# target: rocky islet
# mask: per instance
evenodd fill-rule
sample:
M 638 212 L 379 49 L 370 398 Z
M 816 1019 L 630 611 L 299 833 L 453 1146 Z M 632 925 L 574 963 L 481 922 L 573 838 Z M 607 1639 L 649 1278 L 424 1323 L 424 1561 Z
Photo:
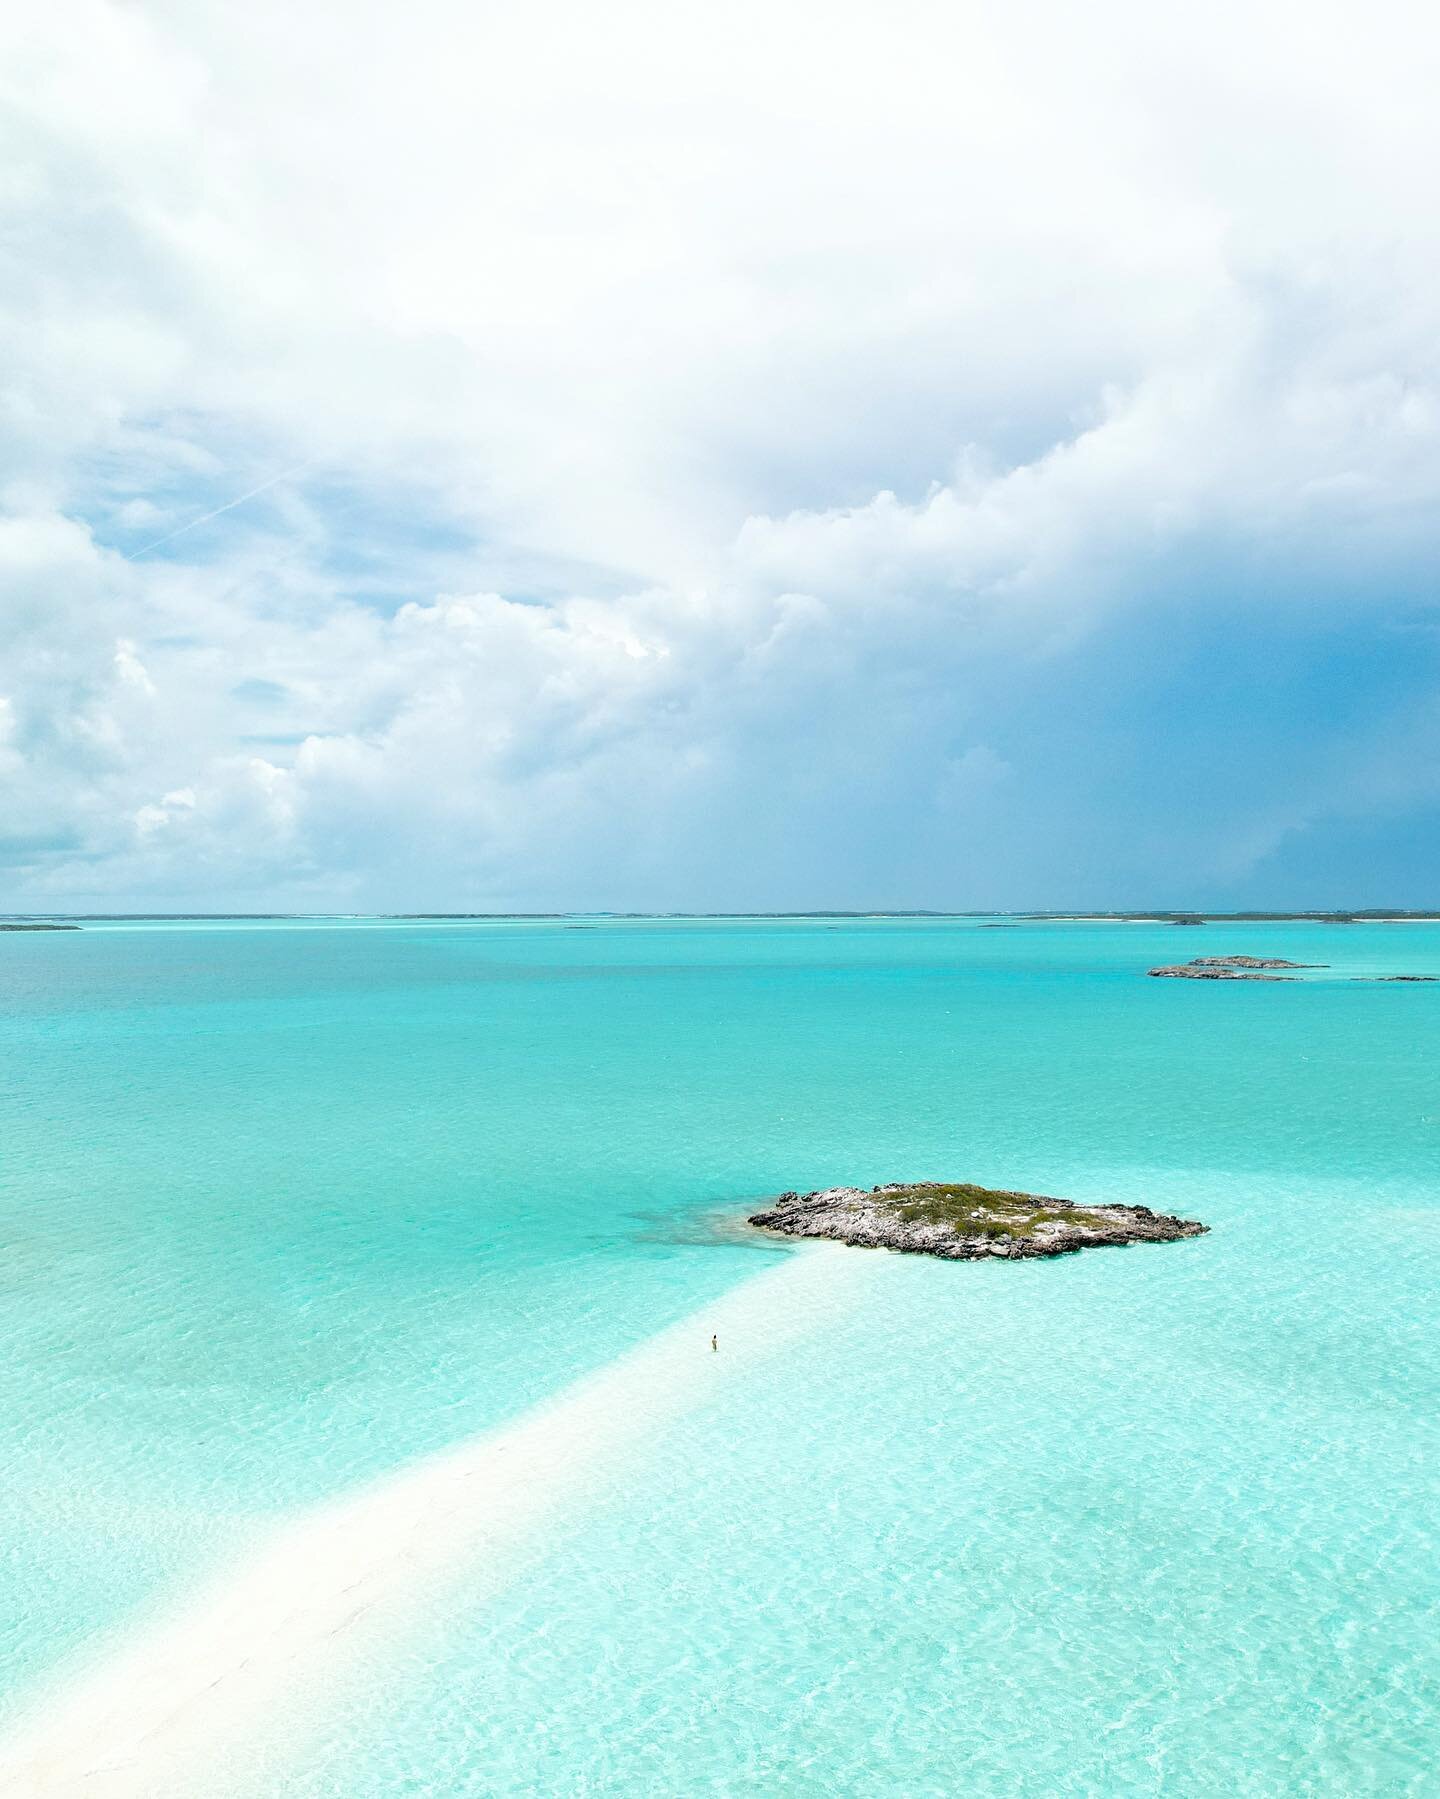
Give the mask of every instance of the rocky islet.
M 1078 1204 L 1064 1199 L 962 1183 L 891 1183 L 869 1189 L 843 1187 L 781 1194 L 770 1207 L 750 1216 L 752 1226 L 792 1236 L 826 1238 L 854 1245 L 961 1260 L 1038 1258 L 1060 1255 L 1091 1247 L 1170 1241 L 1205 1234 L 1208 1226 L 1138 1206 L 1114 1204 Z
M 1192 958 L 1188 963 L 1152 967 L 1146 971 L 1150 977 L 1188 980 L 1281 982 L 1293 979 L 1291 971 L 1328 968 L 1329 964 L 1305 964 L 1279 958 L 1232 955 L 1233 956 Z M 1370 983 L 1434 983 L 1440 976 L 1402 973 L 1382 976 L 1349 975 L 1348 980 Z

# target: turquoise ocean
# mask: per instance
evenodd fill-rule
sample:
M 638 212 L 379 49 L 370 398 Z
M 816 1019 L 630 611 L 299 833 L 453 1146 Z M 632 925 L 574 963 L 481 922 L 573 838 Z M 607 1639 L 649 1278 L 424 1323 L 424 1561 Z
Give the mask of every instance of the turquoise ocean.
M 0 936 L 0 1729 L 288 1519 L 521 1415 L 682 1319 L 695 1324 L 697 1397 L 559 1502 L 501 1582 L 460 1562 L 410 1628 L 309 1704 L 305 1727 L 217 1767 L 194 1799 L 417 1799 L 421 1795 L 1427 1795 L 1440 1783 L 1440 988 L 1351 978 L 1440 971 L 1440 925 L 1039 923 L 763 920 L 94 922 L 78 933 Z M 1022 1264 L 974 1265 L 751 1240 L 733 1221 L 781 1188 L 954 1177 L 1180 1212 L 1211 1224 L 1207 1237 Z M 845 1265 L 844 1302 L 765 1353 L 711 1357 L 705 1312 L 794 1256 Z M 1154 963 L 1230 952 L 1329 964 L 1288 985 L 1146 980 Z

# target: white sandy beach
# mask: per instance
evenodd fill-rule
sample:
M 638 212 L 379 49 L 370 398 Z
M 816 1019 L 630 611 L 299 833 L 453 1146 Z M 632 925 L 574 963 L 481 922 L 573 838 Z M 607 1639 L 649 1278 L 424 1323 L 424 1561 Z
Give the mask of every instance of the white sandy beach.
M 0 1792 L 9 1799 L 84 1794 L 93 1799 L 211 1799 L 234 1790 L 226 1768 L 260 1731 L 269 1738 L 323 1712 L 326 1691 L 346 1679 L 361 1650 L 423 1621 L 424 1596 L 447 1569 L 482 1558 L 497 1585 L 523 1564 L 525 1546 L 538 1544 L 545 1521 L 582 1486 L 590 1493 L 637 1442 L 713 1394 L 715 1383 L 809 1331 L 842 1306 L 863 1261 L 832 1245 L 814 1245 L 794 1254 L 510 1423 L 291 1521 L 169 1613 L 145 1622 L 47 1697 L 0 1749 Z M 710 1352 L 711 1332 L 719 1334 L 720 1354 Z

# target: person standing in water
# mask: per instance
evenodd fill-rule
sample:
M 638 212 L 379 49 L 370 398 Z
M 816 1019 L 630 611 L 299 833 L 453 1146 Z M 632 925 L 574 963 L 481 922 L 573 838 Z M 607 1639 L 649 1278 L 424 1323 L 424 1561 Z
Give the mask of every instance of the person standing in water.
M 712 1352 L 718 1353 L 718 1336 L 713 1333 L 711 1342 L 712 1346 Z

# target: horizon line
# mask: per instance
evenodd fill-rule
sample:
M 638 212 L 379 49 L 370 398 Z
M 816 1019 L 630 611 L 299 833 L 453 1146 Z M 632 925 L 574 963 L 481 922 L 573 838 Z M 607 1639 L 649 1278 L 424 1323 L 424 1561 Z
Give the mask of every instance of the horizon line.
M 1408 918 L 1440 920 L 1439 905 L 1432 907 L 1346 907 L 1218 910 L 1191 908 L 948 909 L 908 907 L 837 908 L 831 907 L 737 910 L 606 910 L 600 909 L 457 911 L 301 911 L 279 910 L 233 911 L 41 911 L 0 913 L 0 924 L 55 921 L 116 922 L 364 920 L 395 922 L 452 922 L 514 920 L 678 920 L 930 918 L 934 919 L 1003 918 L 1015 921 L 1153 921 L 1158 923 L 1222 921 L 1253 922 L 1303 920 L 1342 922 Z

